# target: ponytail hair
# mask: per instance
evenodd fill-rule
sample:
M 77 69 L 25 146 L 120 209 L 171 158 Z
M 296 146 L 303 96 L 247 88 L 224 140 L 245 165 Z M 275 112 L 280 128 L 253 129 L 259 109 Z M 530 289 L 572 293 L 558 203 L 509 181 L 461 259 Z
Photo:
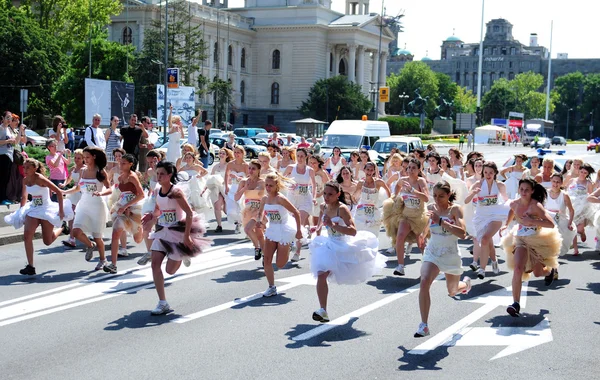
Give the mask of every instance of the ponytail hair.
M 157 170 L 158 168 L 162 168 L 168 173 L 166 174 L 171 174 L 170 182 L 175 185 L 178 181 L 177 174 L 177 169 L 174 163 L 164 160 L 160 161 L 157 165 Z
M 338 199 L 339 202 L 344 204 L 347 205 L 345 198 L 345 194 L 339 182 L 333 181 L 329 181 L 323 186 L 326 187 L 330 187 L 332 188 L 339 194 Z
M 434 185 L 433 190 L 441 190 L 445 192 L 445 193 L 449 195 L 449 202 L 452 203 L 457 199 L 457 195 L 455 191 L 453 191 L 450 185 L 447 181 L 443 180 L 441 180 Z
M 547 198 L 547 192 L 545 188 L 540 184 L 534 181 L 533 179 L 529 178 L 524 178 L 519 181 L 519 188 L 522 183 L 525 183 L 532 187 L 533 192 L 532 193 L 531 198 L 537 201 L 542 204 L 544 203 Z

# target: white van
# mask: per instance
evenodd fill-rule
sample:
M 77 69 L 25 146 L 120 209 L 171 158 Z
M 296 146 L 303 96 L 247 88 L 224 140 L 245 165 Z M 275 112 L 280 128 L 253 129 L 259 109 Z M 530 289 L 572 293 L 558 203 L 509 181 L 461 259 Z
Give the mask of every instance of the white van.
M 389 155 L 392 148 L 397 148 L 401 151 L 407 154 L 412 153 L 416 149 L 424 149 L 423 144 L 420 138 L 416 137 L 404 136 L 395 135 L 378 140 L 371 149 L 382 155 L 385 159 Z
M 366 120 L 336 120 L 329 126 L 324 135 L 321 144 L 321 151 L 324 157 L 329 157 L 334 147 L 339 147 L 344 152 L 349 152 L 359 150 L 362 148 L 369 150 L 379 139 L 390 136 L 390 130 L 387 122 Z

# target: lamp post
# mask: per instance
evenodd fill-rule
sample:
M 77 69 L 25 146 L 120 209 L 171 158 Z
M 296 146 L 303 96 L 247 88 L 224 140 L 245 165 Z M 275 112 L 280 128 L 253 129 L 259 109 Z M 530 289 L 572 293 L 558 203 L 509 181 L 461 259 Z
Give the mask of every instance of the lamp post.
M 568 140 L 569 134 L 569 126 L 570 112 L 574 109 L 570 108 L 567 111 L 567 116 L 566 133 L 566 137 L 565 135 L 566 140 Z
M 590 132 L 590 140 L 593 139 L 593 133 L 594 129 L 593 124 L 594 111 L 593 109 L 590 113 L 591 117 L 589 130 Z
M 163 141 L 166 141 L 167 135 L 167 113 L 168 99 L 167 101 L 168 95 L 168 69 L 167 71 L 168 63 L 168 0 L 165 0 L 165 41 L 164 62 L 165 66 L 164 75 L 164 102 L 163 125 Z
M 371 90 L 368 92 L 371 94 L 372 100 L 372 108 L 371 112 L 373 115 L 373 120 L 377 120 L 377 116 L 376 111 L 377 113 L 376 106 L 376 96 L 378 95 L 378 91 L 377 87 L 373 86 L 377 83 L 375 82 L 369 82 L 371 85 Z
M 400 96 L 399 94 L 399 98 L 402 99 L 402 110 L 401 115 L 404 116 L 405 114 L 405 100 L 409 98 L 409 95 L 405 94 L 405 92 L 403 92 Z

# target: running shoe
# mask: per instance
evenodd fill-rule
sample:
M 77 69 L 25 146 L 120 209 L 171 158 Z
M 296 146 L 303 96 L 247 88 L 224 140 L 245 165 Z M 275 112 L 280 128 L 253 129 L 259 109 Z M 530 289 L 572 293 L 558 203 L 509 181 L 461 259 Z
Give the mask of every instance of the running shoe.
M 264 297 L 269 297 L 276 296 L 277 294 L 277 290 L 276 286 L 272 285 L 274 286 L 269 286 L 267 290 L 261 295 Z
M 255 256 L 254 254 L 254 258 L 257 262 L 257 260 L 261 259 L 262 255 L 262 250 L 259 248 L 255 248 L 254 250 Z
M 424 337 L 430 335 L 430 332 L 427 324 L 422 322 L 421 322 L 417 330 L 414 335 L 415 338 L 419 338 Z
M 102 267 L 103 271 L 112 274 L 116 274 L 117 272 L 117 268 L 115 264 L 112 263 L 108 265 L 105 265 Z
M 393 247 L 391 247 L 385 252 L 389 254 L 394 254 L 395 252 L 395 248 Z
M 494 274 L 498 274 L 500 273 L 499 268 L 498 262 L 496 261 L 492 261 L 492 269 Z
M 119 248 L 118 252 L 118 256 L 123 257 L 128 257 L 129 255 L 129 253 L 126 248 Z
M 412 251 L 413 245 L 413 243 L 408 243 L 405 250 L 405 257 L 408 257 Z
M 98 271 L 102 269 L 108 264 L 107 260 L 99 260 L 98 264 L 96 265 L 95 270 Z
M 556 271 L 553 267 L 550 272 L 549 275 L 545 276 L 545 284 L 546 286 L 550 286 L 553 282 L 555 279 L 555 273 Z
M 151 310 L 151 315 L 161 315 L 169 313 L 171 309 L 169 305 L 166 301 L 159 301 L 155 309 Z
M 67 235 L 71 234 L 70 233 L 70 228 L 68 226 L 67 222 L 63 222 L 62 225 L 62 234 Z
M 473 261 L 470 265 L 471 266 L 469 266 L 472 271 L 477 272 L 478 268 L 479 270 L 480 268 L 477 262 Z
M 224 231 L 223 230 L 222 226 L 218 225 L 220 226 L 217 226 L 214 232 L 216 233 L 220 233 Z
M 92 246 L 86 248 L 85 260 L 89 262 L 90 261 L 91 261 L 93 257 L 93 253 L 96 248 L 96 243 L 92 242 Z
M 35 267 L 32 266 L 28 264 L 24 268 L 19 271 L 21 275 L 30 275 L 28 276 L 36 275 Z
M 137 264 L 142 266 L 147 264 L 147 263 L 151 261 L 152 253 L 153 252 L 146 252 L 137 262 Z
M 482 280 L 485 278 L 485 270 L 481 268 L 480 267 L 477 271 L 477 277 Z
M 300 259 L 300 254 L 298 253 L 296 253 L 292 256 L 291 261 L 294 262 L 298 262 Z
M 330 320 L 326 311 L 324 308 L 321 308 L 319 309 L 313 313 L 312 318 L 315 322 L 316 321 L 323 323 L 329 322 Z
M 191 265 L 191 261 L 190 257 L 186 256 L 183 256 L 182 261 L 182 262 L 185 267 L 189 267 Z
M 403 276 L 405 275 L 405 271 L 404 266 L 403 264 L 399 264 L 395 269 L 393 273 L 395 275 L 399 276 Z
M 513 304 L 507 307 L 507 313 L 513 317 L 520 317 L 520 306 L 518 302 L 514 302 Z
M 471 278 L 467 276 L 466 275 L 463 279 L 463 281 L 466 285 L 466 289 L 465 289 L 460 293 L 465 295 L 469 293 L 472 287 L 471 282 Z
M 237 223 L 235 225 L 235 234 L 240 234 L 241 232 L 241 224 Z
M 70 248 L 74 248 L 76 247 L 76 243 L 75 239 L 68 238 L 70 239 L 66 240 L 63 240 L 62 243 L 65 246 Z

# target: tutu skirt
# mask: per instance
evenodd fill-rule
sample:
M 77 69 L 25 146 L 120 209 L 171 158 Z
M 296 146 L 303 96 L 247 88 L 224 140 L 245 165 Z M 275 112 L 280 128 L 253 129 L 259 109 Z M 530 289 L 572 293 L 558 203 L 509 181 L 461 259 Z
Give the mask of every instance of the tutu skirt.
M 506 236 L 502 238 L 502 245 L 507 257 L 507 267 L 514 270 L 514 253 L 516 248 L 523 247 L 527 249 L 528 257 L 523 276 L 523 282 L 529 278 L 535 264 L 540 263 L 547 267 L 554 268 L 558 268 L 558 257 L 560 253 L 562 244 L 562 239 L 557 228 L 540 228 L 539 232 L 529 236 L 516 236 L 518 225 L 514 225 Z
M 339 284 L 357 284 L 365 282 L 374 275 L 379 273 L 386 265 L 387 258 L 378 252 L 378 238 L 370 232 L 364 231 L 357 231 L 356 236 L 331 237 L 323 236 L 318 236 L 313 239 L 309 246 L 311 253 L 310 270 L 314 277 L 318 277 L 319 273 L 330 272 L 329 279 L 333 282 Z
M 111 216 L 113 229 L 122 229 L 132 234 L 135 234 L 141 226 L 142 212 L 142 204 L 136 204 L 131 206 L 122 214 L 117 213 L 118 209 L 122 206 L 118 203 L 112 206 L 111 212 Z
M 579 196 L 571 195 L 571 202 L 575 212 L 573 221 L 577 226 L 583 222 L 584 226 L 589 226 L 593 224 L 595 214 L 598 209 L 597 204 L 589 203 L 587 200 L 587 195 L 583 196 Z
M 217 202 L 219 198 L 219 195 L 221 195 L 225 198 L 224 180 L 222 176 L 218 174 L 214 175 L 210 175 L 206 177 L 206 183 L 208 198 L 211 204 L 213 204 Z
M 296 241 L 296 221 L 293 217 L 289 217 L 285 223 L 280 223 L 278 224 L 270 222 L 268 224 L 264 234 L 266 239 L 284 245 L 288 245 Z
M 63 221 L 69 221 L 73 219 L 74 215 L 71 203 L 69 200 L 63 200 L 63 206 L 64 218 L 61 220 L 59 216 L 59 206 L 57 202 L 48 202 L 47 205 L 34 207 L 29 201 L 25 205 L 14 212 L 4 217 L 5 223 L 11 225 L 16 229 L 23 227 L 27 216 L 34 218 L 49 221 L 54 227 L 60 227 Z
M 169 227 L 156 226 L 155 232 L 151 233 L 149 238 L 154 240 L 150 250 L 164 252 L 170 260 L 181 261 L 184 256 L 193 257 L 203 252 L 208 247 L 212 245 L 212 240 L 204 237 L 206 230 L 201 216 L 197 214 L 193 215 L 190 237 L 194 244 L 194 249 L 188 248 L 183 242 L 186 225 L 184 220 L 180 221 Z
M 106 227 L 108 216 L 108 210 L 105 202 L 102 197 L 94 197 L 85 193 L 75 210 L 75 216 L 73 226 L 73 228 L 79 228 L 85 232 L 90 234 L 94 237 L 102 237 L 102 233 Z
M 489 224 L 494 221 L 503 222 L 507 219 L 510 208 L 509 203 L 501 204 L 476 208 L 474 217 L 472 218 L 473 226 L 475 234 L 473 236 L 480 242 L 487 230 Z M 493 237 L 494 246 L 500 244 L 501 238 L 498 232 Z
M 393 247 L 394 245 L 395 247 L 398 228 L 401 221 L 405 221 L 409 223 L 411 230 L 406 239 L 406 242 L 412 243 L 416 243 L 418 237 L 425 229 L 429 220 L 425 208 L 412 208 L 406 207 L 402 197 L 396 195 L 396 197 L 385 200 L 383 206 L 383 222 L 387 236 L 391 238 Z

